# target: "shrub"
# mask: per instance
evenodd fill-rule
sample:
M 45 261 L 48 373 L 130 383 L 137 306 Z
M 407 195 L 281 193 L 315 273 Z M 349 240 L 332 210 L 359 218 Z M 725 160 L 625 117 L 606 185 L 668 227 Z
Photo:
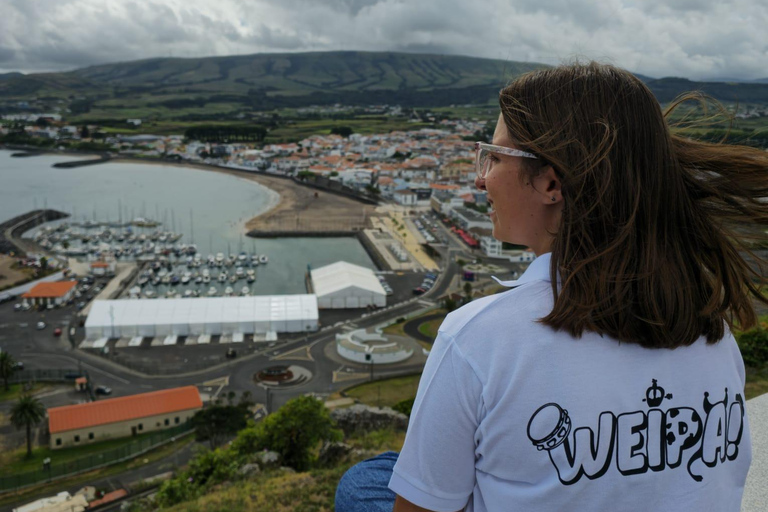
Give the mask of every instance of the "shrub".
M 310 396 L 302 396 L 290 400 L 276 412 L 268 416 L 261 422 L 242 431 L 232 445 L 232 450 L 243 456 L 262 449 L 268 449 L 279 453 L 285 464 L 299 471 L 304 471 L 312 465 L 315 457 L 314 450 L 321 441 L 339 441 L 343 439 L 343 435 L 332 419 L 328 410 L 320 400 Z
M 403 400 L 395 404 L 393 407 L 394 410 L 410 417 L 415 398 L 411 398 L 409 399 Z
M 761 328 L 756 328 L 737 335 L 737 341 L 743 357 L 745 365 L 757 369 L 763 368 L 768 362 L 768 331 Z

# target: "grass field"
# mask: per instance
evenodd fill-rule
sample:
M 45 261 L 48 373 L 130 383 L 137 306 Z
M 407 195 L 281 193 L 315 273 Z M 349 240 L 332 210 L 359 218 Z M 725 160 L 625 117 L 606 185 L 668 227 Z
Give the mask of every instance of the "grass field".
M 0 383 L 0 402 L 15 400 L 24 392 L 22 384 L 11 384 L 8 391 L 5 391 L 4 387 Z M 48 387 L 48 385 L 41 383 L 36 383 L 26 392 L 32 394 L 37 393 Z
M 369 405 L 383 407 L 391 407 L 401 401 L 415 397 L 421 375 L 412 375 L 410 376 L 400 377 L 371 382 L 358 385 L 345 391 L 345 393 L 348 397 L 357 399 L 362 403 Z
M 6 493 L 0 496 L 0 507 L 31 499 L 35 496 L 48 493 L 54 494 L 64 488 L 70 488 L 85 485 L 99 478 L 104 478 L 120 474 L 159 460 L 168 458 L 182 448 L 194 442 L 194 435 L 188 435 L 146 453 L 134 459 L 61 480 L 48 484 L 43 484 L 26 489 L 16 493 Z
M 44 459 L 50 457 L 54 464 L 63 464 L 86 456 L 96 456 L 109 450 L 117 449 L 152 434 L 143 434 L 142 436 L 122 438 L 78 447 L 56 450 L 52 450 L 46 446 L 33 446 L 32 457 L 26 458 L 26 444 L 21 448 L 11 451 L 0 452 L 0 477 L 40 469 Z

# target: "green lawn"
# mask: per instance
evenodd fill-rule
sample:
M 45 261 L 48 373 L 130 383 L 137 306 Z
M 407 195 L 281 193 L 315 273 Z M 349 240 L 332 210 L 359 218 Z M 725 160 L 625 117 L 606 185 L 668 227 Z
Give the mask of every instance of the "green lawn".
M 368 405 L 384 407 L 391 407 L 401 401 L 415 397 L 421 375 L 420 374 L 377 381 L 358 385 L 345 391 L 346 395 Z
M 438 318 L 420 324 L 418 329 L 420 333 L 433 339 L 436 338 L 438 330 L 440 326 L 444 320 L 444 318 Z
M 76 447 L 57 450 L 53 450 L 46 446 L 33 446 L 32 457 L 26 458 L 26 443 L 23 447 L 10 451 L 0 452 L 0 476 L 6 476 L 29 471 L 33 471 L 41 468 L 43 459 L 50 457 L 52 464 L 60 464 L 70 462 L 83 457 L 96 456 L 110 450 L 118 449 L 131 443 L 152 435 L 148 433 L 140 436 L 117 439 Z
M 0 402 L 12 400 L 16 400 L 23 393 L 23 389 L 22 384 L 11 384 L 8 391 L 5 391 L 4 387 L 0 383 Z M 32 394 L 37 393 L 43 390 L 49 386 L 49 385 L 42 383 L 35 383 L 27 392 Z
M 144 454 L 139 457 L 110 466 L 102 468 L 86 473 L 63 479 L 50 483 L 46 483 L 28 488 L 16 493 L 5 493 L 0 496 L 0 506 L 6 506 L 13 503 L 22 502 L 41 494 L 54 494 L 63 488 L 80 486 L 85 485 L 97 478 L 103 478 L 120 474 L 159 460 L 168 458 L 176 452 L 194 441 L 195 435 L 187 435 L 183 437 Z

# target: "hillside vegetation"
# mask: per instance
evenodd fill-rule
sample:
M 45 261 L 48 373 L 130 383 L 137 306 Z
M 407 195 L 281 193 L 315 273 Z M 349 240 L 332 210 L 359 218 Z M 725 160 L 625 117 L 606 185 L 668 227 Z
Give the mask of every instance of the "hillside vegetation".
M 71 112 L 67 117 L 83 121 L 96 121 L 100 119 L 135 117 L 196 120 L 206 116 L 211 119 L 234 117 L 246 111 L 258 111 L 340 103 L 346 105 L 396 104 L 405 107 L 434 107 L 469 104 L 485 104 L 493 100 L 501 87 L 511 79 L 525 72 L 547 66 L 540 64 L 444 55 L 414 54 L 387 52 L 316 52 L 311 53 L 262 54 L 203 58 L 162 58 L 94 66 L 68 72 L 23 75 L 18 73 L 0 74 L 0 111 L 14 111 L 19 101 L 36 102 L 34 107 L 69 108 Z M 748 103 L 768 103 L 768 84 L 746 83 L 695 82 L 680 78 L 653 79 L 642 77 L 662 102 L 668 102 L 683 91 L 700 90 L 722 101 Z

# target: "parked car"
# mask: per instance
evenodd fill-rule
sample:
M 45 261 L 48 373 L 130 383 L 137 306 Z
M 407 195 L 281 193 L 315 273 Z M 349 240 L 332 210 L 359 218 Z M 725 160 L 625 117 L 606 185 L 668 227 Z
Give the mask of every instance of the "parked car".
M 56 328 L 53 333 L 53 335 L 57 337 L 61 336 L 62 332 L 62 329 L 60 328 Z
M 77 308 L 78 310 L 82 310 L 86 305 L 86 303 L 82 301 L 77 303 Z
M 95 388 L 95 394 L 100 395 L 110 395 L 112 392 L 111 388 L 110 388 L 106 386 L 99 386 Z
M 46 323 L 41 321 L 36 324 L 36 329 L 38 330 L 42 330 L 46 328 Z
M 413 294 L 416 295 L 420 295 L 426 292 L 426 291 L 424 288 L 420 287 L 413 289 Z
M 19 303 L 18 303 L 14 305 L 14 311 L 16 311 L 17 312 L 22 310 L 22 305 Z

